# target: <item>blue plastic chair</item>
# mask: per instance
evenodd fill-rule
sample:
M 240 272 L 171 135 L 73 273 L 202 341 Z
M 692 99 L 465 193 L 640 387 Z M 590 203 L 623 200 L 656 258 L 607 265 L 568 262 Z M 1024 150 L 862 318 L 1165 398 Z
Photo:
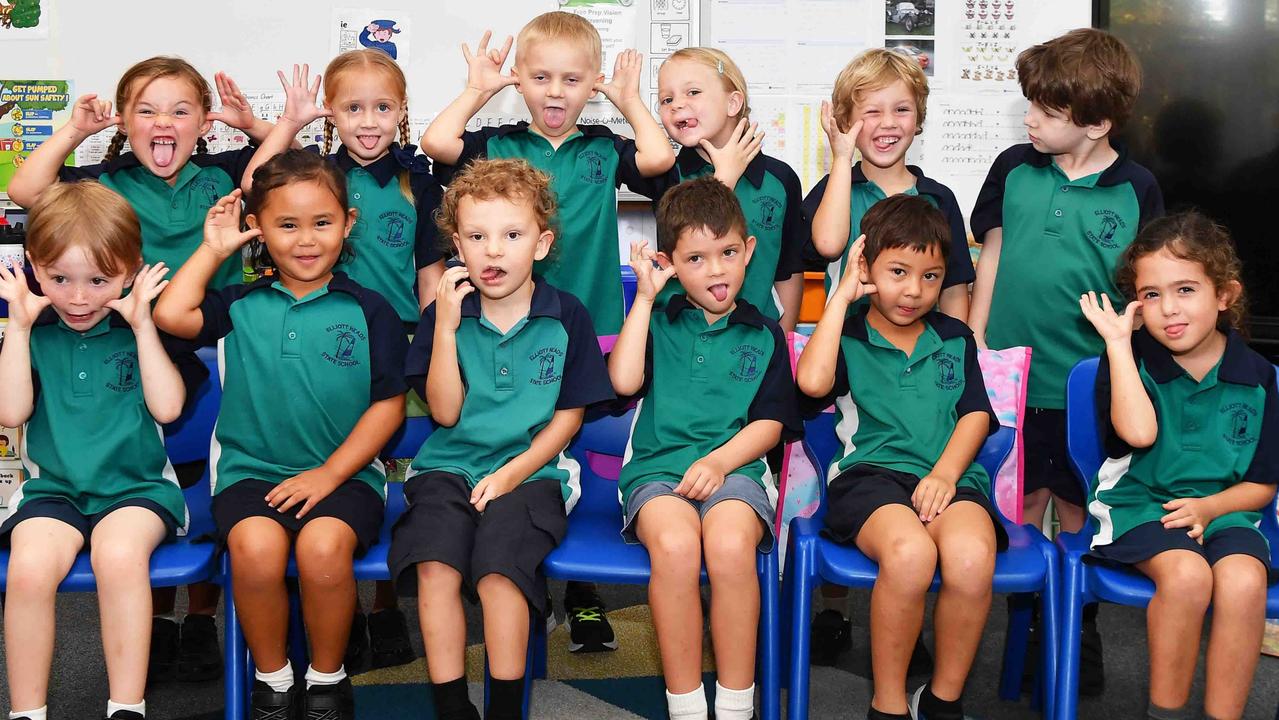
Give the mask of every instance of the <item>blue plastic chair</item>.
M 225 692 L 225 720 L 242 720 L 246 715 L 254 673 L 254 665 L 238 620 L 238 613 L 233 600 L 229 552 L 222 555 L 221 570 L 226 594 L 225 651 L 226 675 Z M 384 521 L 377 540 L 363 557 L 354 559 L 353 571 L 357 581 L 391 580 L 387 560 L 392 528 L 405 509 L 403 483 L 388 483 Z M 435 427 L 427 417 L 408 417 L 388 443 L 381 456 L 399 458 L 414 457 Z M 307 666 L 304 628 L 295 598 L 290 619 L 290 658 L 296 669 Z M 297 578 L 296 560 L 291 557 L 286 570 L 287 577 Z
M 823 525 L 825 487 L 822 483 L 823 503 L 813 517 L 792 519 L 782 592 L 783 612 L 789 623 L 790 637 L 788 671 L 788 719 L 803 720 L 809 716 L 810 646 L 813 590 L 822 582 L 853 587 L 873 587 L 879 566 L 854 547 L 840 544 L 819 535 Z M 996 593 L 1024 595 L 1009 620 L 1000 690 L 1000 698 L 1013 701 L 1020 697 L 1020 686 L 1032 609 L 1028 594 L 1041 593 L 1041 661 L 1045 715 L 1051 717 L 1057 641 L 1057 550 L 1034 526 L 1013 524 L 999 513 L 1010 540 L 1008 550 L 997 554 L 993 586 Z M 838 448 L 832 413 L 824 413 L 806 424 L 806 443 L 820 471 L 828 467 Z M 977 458 L 993 479 L 1013 447 L 1015 430 L 1001 427 L 984 445 Z M 940 575 L 934 578 L 930 591 L 935 592 L 940 588 Z
M 623 416 L 602 418 L 586 423 L 572 447 L 573 454 L 581 464 L 581 497 L 570 516 L 566 536 L 559 546 L 547 556 L 542 567 L 548 578 L 614 584 L 648 584 L 651 570 L 648 552 L 643 546 L 626 544 L 621 538 L 622 516 L 615 477 L 603 477 L 591 467 L 592 456 L 606 456 L 615 464 L 624 454 L 634 414 L 632 410 Z M 772 552 L 758 554 L 757 569 L 760 580 L 761 604 L 757 656 L 757 683 L 759 687 L 762 720 L 780 720 L 780 665 L 778 575 L 778 554 L 775 546 Z M 531 685 L 533 677 L 544 678 L 546 674 L 546 628 L 540 617 L 533 622 L 530 640 L 533 658 L 526 671 L 526 689 Z M 701 574 L 702 583 L 708 582 L 704 567 Z M 527 701 L 523 713 L 528 717 Z
M 216 576 L 215 545 L 200 538 L 212 527 L 207 483 L 199 482 L 184 491 L 189 517 L 188 534 L 158 546 L 150 558 L 150 575 L 152 587 L 172 587 L 211 580 Z M 216 382 L 208 380 L 198 388 L 194 400 L 179 419 L 166 428 L 166 449 L 172 463 L 183 463 L 207 457 L 212 420 L 216 416 L 221 394 Z M 89 553 L 86 549 L 78 555 L 67 576 L 59 586 L 59 592 L 92 592 L 96 590 L 96 581 L 93 575 Z M 7 550 L 0 553 L 0 590 L 6 588 L 9 554 Z M 201 354 L 207 364 L 217 362 L 211 355 Z
M 1059 718 L 1074 718 L 1077 712 L 1082 609 L 1085 604 L 1102 601 L 1135 607 L 1146 607 L 1154 595 L 1154 582 L 1137 572 L 1081 562 L 1088 551 L 1096 523 L 1089 515 L 1086 525 L 1079 533 L 1059 533 L 1057 543 L 1062 552 L 1062 623 L 1057 698 Z M 1105 458 L 1097 421 L 1094 391 L 1099 358 L 1091 358 L 1080 362 L 1072 370 L 1067 381 L 1067 444 L 1073 469 L 1083 486 L 1085 497 L 1089 496 L 1091 482 Z M 1262 513 L 1261 530 L 1270 544 L 1273 567 L 1279 567 L 1279 523 L 1273 508 Z M 1279 617 L 1279 587 L 1270 587 L 1267 599 L 1267 618 Z

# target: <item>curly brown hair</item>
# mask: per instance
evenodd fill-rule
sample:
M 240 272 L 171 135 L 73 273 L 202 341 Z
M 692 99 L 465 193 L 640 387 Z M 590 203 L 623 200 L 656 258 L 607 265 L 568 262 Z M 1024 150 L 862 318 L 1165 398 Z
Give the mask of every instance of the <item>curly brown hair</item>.
M 1116 274 L 1116 283 L 1124 296 L 1130 300 L 1136 299 L 1136 263 L 1140 259 L 1164 249 L 1177 258 L 1200 264 L 1217 292 L 1234 282 L 1238 290 L 1227 309 L 1220 314 L 1220 324 L 1225 324 L 1246 336 L 1247 298 L 1242 282 L 1242 266 L 1229 233 L 1225 228 L 1198 211 L 1191 210 L 1153 220 L 1142 229 L 1135 240 L 1125 250 L 1119 262 Z
M 527 202 L 534 213 L 540 231 L 555 230 L 556 198 L 548 176 L 523 160 L 511 159 L 480 159 L 471 163 L 452 179 L 444 193 L 440 206 L 435 213 L 435 220 L 440 232 L 441 249 L 450 254 L 455 253 L 454 238 L 458 231 L 460 201 L 466 197 L 472 197 L 478 200 L 502 199 Z

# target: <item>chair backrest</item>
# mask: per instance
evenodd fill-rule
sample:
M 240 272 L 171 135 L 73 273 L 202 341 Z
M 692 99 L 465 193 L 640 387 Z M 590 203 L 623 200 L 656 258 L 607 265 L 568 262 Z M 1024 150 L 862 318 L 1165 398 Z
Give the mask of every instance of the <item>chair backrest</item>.
M 434 429 L 434 425 L 430 418 L 424 417 L 408 417 L 391 437 L 381 454 L 382 457 L 397 458 L 412 458 L 416 456 L 421 447 Z
M 216 350 L 212 348 L 201 348 L 196 354 L 209 370 L 209 376 L 195 391 L 183 414 L 175 421 L 165 426 L 165 447 L 171 462 L 178 464 L 208 459 L 210 450 L 210 441 L 220 405 L 221 387 L 217 377 L 218 370 Z
M 620 513 L 616 476 L 629 439 L 631 427 L 636 409 L 632 408 L 621 415 L 599 417 L 586 422 L 570 447 L 570 452 L 581 466 L 581 494 L 573 513 Z

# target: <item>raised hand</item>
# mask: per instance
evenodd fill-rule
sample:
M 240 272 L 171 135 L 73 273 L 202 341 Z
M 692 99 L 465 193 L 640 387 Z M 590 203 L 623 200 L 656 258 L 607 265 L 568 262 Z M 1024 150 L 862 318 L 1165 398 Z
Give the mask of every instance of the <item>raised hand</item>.
M 227 258 L 238 252 L 241 247 L 250 240 L 261 235 L 261 230 L 257 228 L 241 231 L 241 189 L 236 189 L 230 194 L 223 197 L 209 209 L 204 225 L 203 245 L 209 248 L 221 258 Z
M 299 65 L 294 64 L 292 82 L 287 79 L 283 71 L 276 71 L 286 95 L 285 109 L 280 119 L 303 127 L 317 119 L 332 116 L 332 110 L 318 103 L 318 95 L 323 75 L 317 74 L 313 83 L 310 79 L 308 64 Z
M 699 145 L 706 153 L 715 169 L 715 176 L 731 188 L 735 186 L 737 181 L 744 173 L 748 165 L 761 151 L 764 134 L 758 131 L 758 124 L 749 122 L 744 118 L 739 121 L 730 138 L 722 148 L 717 148 L 707 139 L 700 140 Z
M 0 297 L 9 303 L 8 327 L 12 329 L 30 329 L 42 311 L 50 305 L 51 301 L 46 296 L 38 296 L 31 292 L 21 267 L 12 268 L 0 261 Z
M 233 128 L 245 131 L 253 127 L 257 119 L 249 102 L 234 80 L 227 74 L 223 72 L 217 72 L 214 79 L 222 110 L 209 112 L 206 118 L 211 121 L 220 121 Z
M 611 79 L 608 83 L 598 82 L 594 83 L 594 90 L 603 94 L 611 102 L 615 105 L 620 105 L 624 100 L 632 98 L 638 99 L 641 73 L 643 66 L 643 54 L 633 49 L 626 49 L 616 57 L 613 73 Z
M 486 30 L 473 54 L 466 42 L 462 44 L 462 51 L 468 67 L 467 87 L 485 94 L 494 94 L 506 87 L 518 83 L 518 79 L 513 73 L 503 74 L 502 70 L 513 44 L 513 36 L 508 36 L 500 50 L 488 47 L 493 32 Z
M 864 251 L 866 239 L 864 234 L 859 236 L 850 248 L 841 279 L 835 291 L 837 297 L 850 304 L 854 303 L 865 296 L 876 292 L 875 285 L 861 282 L 861 261 Z
M 87 135 L 93 135 L 103 130 L 120 124 L 119 115 L 112 112 L 112 103 L 107 100 L 100 100 L 96 94 L 91 93 L 82 96 L 77 99 L 72 109 L 72 114 L 69 124 L 77 130 Z
M 630 257 L 629 264 L 636 276 L 637 282 L 636 293 L 640 296 L 652 301 L 675 274 L 674 266 L 654 267 L 654 263 L 657 259 L 656 253 L 649 247 L 647 241 L 630 242 Z
M 823 100 L 821 108 L 821 121 L 823 129 L 827 135 L 833 156 L 837 158 L 851 160 L 856 148 L 856 140 L 863 127 L 863 121 L 857 120 L 847 132 L 841 131 L 833 115 L 833 107 L 830 102 Z
M 137 274 L 134 280 L 131 291 L 127 296 L 111 300 L 106 303 L 107 307 L 116 311 L 135 330 L 152 325 L 152 303 L 170 282 L 165 277 L 169 270 L 162 261 L 152 265 L 144 265 Z
M 1099 334 L 1107 343 L 1119 341 L 1128 341 L 1133 333 L 1134 323 L 1141 306 L 1139 301 L 1134 301 L 1128 304 L 1123 315 L 1117 315 L 1107 295 L 1102 292 L 1099 304 L 1095 291 L 1090 291 L 1080 296 L 1080 307 L 1086 319 L 1092 324 Z
M 454 266 L 446 268 L 437 286 L 436 301 L 436 325 L 454 332 L 460 324 L 462 299 L 476 290 L 475 286 L 469 281 L 468 272 L 466 266 Z

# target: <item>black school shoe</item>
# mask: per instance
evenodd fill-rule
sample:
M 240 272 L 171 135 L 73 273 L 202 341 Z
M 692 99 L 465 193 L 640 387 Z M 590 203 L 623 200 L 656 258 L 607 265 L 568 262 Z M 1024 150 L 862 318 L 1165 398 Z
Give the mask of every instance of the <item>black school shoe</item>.
M 851 623 L 838 610 L 826 609 L 818 613 L 811 623 L 810 656 L 811 665 L 833 666 L 837 663 L 839 655 L 851 649 Z
M 343 666 L 348 675 L 355 675 L 360 674 L 368 670 L 370 665 L 370 643 L 368 623 L 366 616 L 360 611 L 354 613 L 346 651 L 344 657 Z
M 593 584 L 575 586 L 571 583 L 565 594 L 565 603 L 570 634 L 569 650 L 573 653 L 586 653 L 616 650 L 618 646 L 614 632 L 606 616 L 604 605 Z
M 180 628 L 177 622 L 153 616 L 147 677 L 147 684 L 169 681 L 175 677 L 179 648 Z
M 355 716 L 354 708 L 353 689 L 348 676 L 335 685 L 316 685 L 305 691 L 304 711 L 303 720 L 354 720 Z
M 182 624 L 177 659 L 177 675 L 180 680 L 186 682 L 199 682 L 219 679 L 223 673 L 223 655 L 219 646 L 216 622 L 212 616 L 187 614 Z
M 1102 642 L 1095 619 L 1089 620 L 1085 619 L 1082 625 L 1080 644 L 1079 677 L 1079 696 L 1094 697 L 1101 695 L 1105 688 Z
M 300 687 L 296 684 L 286 692 L 277 692 L 264 682 L 255 679 L 251 694 L 251 711 L 250 720 L 299 720 L 302 716 L 302 694 Z
M 117 710 L 116 712 L 104 719 L 107 720 L 145 720 L 145 716 L 137 712 L 125 710 Z
M 416 657 L 411 644 L 406 618 L 398 608 L 391 608 L 370 613 L 367 617 L 367 624 L 370 652 L 370 666 L 374 669 L 403 665 L 413 661 Z

